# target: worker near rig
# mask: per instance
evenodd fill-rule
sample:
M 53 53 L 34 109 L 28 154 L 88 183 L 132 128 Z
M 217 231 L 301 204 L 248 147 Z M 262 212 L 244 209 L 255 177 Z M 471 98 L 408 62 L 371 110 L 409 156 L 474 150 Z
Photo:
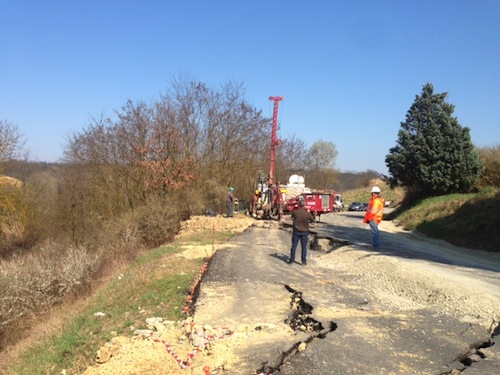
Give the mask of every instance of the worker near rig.
M 228 218 L 234 216 L 234 205 L 235 201 L 234 190 L 236 190 L 232 187 L 230 187 L 228 192 L 226 196 L 226 213 Z
M 257 189 L 252 196 L 251 200 L 250 201 L 250 214 L 254 217 L 256 217 L 257 213 L 258 205 L 260 197 L 261 199 L 261 194 L 260 190 Z
M 303 266 L 307 265 L 307 251 L 309 232 L 309 223 L 314 221 L 314 216 L 305 208 L 306 202 L 303 198 L 299 198 L 298 203 L 299 207 L 292 212 L 293 223 L 292 242 L 290 253 L 290 258 L 286 263 L 291 264 L 295 262 L 296 249 L 300 239 L 301 245 L 301 261 Z

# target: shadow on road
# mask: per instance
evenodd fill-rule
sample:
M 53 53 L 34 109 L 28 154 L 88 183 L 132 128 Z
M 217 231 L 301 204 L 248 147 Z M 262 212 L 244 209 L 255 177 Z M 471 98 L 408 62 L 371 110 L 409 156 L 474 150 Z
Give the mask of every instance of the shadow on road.
M 353 214 L 348 215 L 342 214 L 331 214 L 310 230 L 317 238 L 326 238 L 338 242 L 344 242 L 366 248 L 374 253 L 366 256 L 388 255 L 408 259 L 419 259 L 449 265 L 500 272 L 500 256 L 484 251 L 467 249 L 456 247 L 441 240 L 435 240 L 410 232 L 401 232 L 395 233 L 384 231 L 383 222 L 381 226 L 381 249 L 375 250 L 371 245 L 372 235 L 367 225 L 362 224 L 364 214 Z

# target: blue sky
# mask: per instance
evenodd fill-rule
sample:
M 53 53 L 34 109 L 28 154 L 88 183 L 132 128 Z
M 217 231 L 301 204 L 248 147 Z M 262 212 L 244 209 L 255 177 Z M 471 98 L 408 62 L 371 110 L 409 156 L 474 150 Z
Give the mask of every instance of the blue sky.
M 319 140 L 332 141 L 338 149 L 336 167 L 342 171 L 363 171 L 369 168 L 387 174 L 384 158 L 395 144 L 401 121 L 426 82 L 433 83 L 436 92 L 448 92 L 448 101 L 456 106 L 454 114 L 462 125 L 470 128 L 473 143 L 477 146 L 492 146 L 500 143 L 500 1 L 494 0 L 361 0 L 357 1 L 235 0 L 52 1 L 0 0 L 0 119 L 18 126 L 27 141 L 26 146 L 33 160 L 56 161 L 61 157 L 67 138 L 87 127 L 93 117 L 110 116 L 130 99 L 150 103 L 167 90 L 174 79 L 184 75 L 217 89 L 229 81 L 242 83 L 246 89 L 246 100 L 266 115 L 272 117 L 272 104 L 268 96 L 284 96 L 279 108 L 280 137 L 296 136 L 310 145 Z

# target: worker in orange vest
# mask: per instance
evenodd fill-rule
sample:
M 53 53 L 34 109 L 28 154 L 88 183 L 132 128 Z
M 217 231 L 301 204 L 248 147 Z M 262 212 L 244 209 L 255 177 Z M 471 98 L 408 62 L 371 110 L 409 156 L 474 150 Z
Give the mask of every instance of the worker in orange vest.
M 378 225 L 382 220 L 383 216 L 384 203 L 384 199 L 380 195 L 381 191 L 378 186 L 373 186 L 371 190 L 371 199 L 369 202 L 363 222 L 364 224 L 369 224 L 373 235 L 373 248 L 379 251 L 380 245 L 380 235 Z
M 257 189 L 253 195 L 250 201 L 250 212 L 252 216 L 256 217 L 259 201 L 260 197 L 261 199 L 261 194 L 260 190 Z

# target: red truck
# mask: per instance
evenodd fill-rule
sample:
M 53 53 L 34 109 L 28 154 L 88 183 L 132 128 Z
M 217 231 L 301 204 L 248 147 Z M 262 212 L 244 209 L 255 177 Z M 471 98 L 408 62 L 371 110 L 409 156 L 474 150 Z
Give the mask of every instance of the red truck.
M 284 213 L 290 213 L 298 207 L 298 200 L 303 198 L 306 202 L 306 209 L 312 213 L 318 223 L 322 214 L 330 213 L 335 211 L 335 205 L 336 193 L 314 192 L 308 193 L 303 193 L 298 196 L 291 199 L 285 202 L 284 207 Z

